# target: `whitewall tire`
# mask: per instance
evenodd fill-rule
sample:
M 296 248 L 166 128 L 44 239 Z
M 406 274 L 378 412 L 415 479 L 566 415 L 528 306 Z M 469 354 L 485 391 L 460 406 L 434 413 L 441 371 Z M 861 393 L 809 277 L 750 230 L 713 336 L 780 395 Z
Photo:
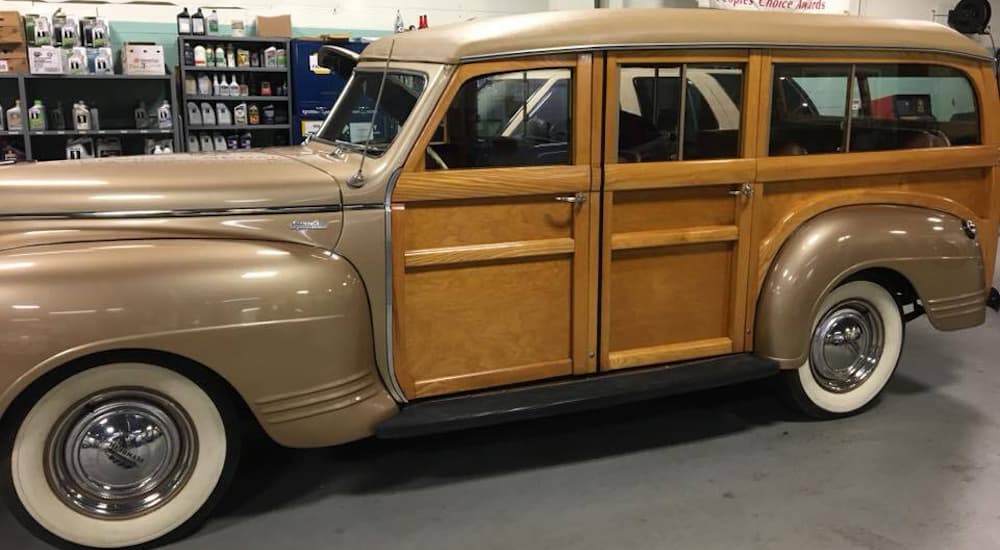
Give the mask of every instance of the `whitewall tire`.
M 823 300 L 817 316 L 813 321 L 807 360 L 798 368 L 784 373 L 786 388 L 793 404 L 808 415 L 820 418 L 831 418 L 849 415 L 865 409 L 880 395 L 894 372 L 901 355 L 904 336 L 904 323 L 899 305 L 887 290 L 873 282 L 858 280 L 843 284 L 835 289 Z
M 52 536 L 75 545 L 98 548 L 120 548 L 144 544 L 197 527 L 220 498 L 233 474 L 240 446 L 235 412 L 226 398 L 209 394 L 202 386 L 174 370 L 150 364 L 129 362 L 95 366 L 58 382 L 27 407 L 22 420 L 10 428 L 3 443 L 4 492 L 21 521 L 37 532 L 39 527 Z

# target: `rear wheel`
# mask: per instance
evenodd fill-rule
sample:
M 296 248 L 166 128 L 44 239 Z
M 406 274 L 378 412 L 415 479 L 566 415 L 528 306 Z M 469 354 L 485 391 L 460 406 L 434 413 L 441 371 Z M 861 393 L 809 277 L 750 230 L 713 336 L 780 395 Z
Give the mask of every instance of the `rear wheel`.
M 837 287 L 824 299 L 812 329 L 808 358 L 802 366 L 783 374 L 787 390 L 793 404 L 808 415 L 819 418 L 830 418 L 849 415 L 865 409 L 879 396 L 894 372 L 900 358 L 904 333 L 904 325 L 900 308 L 891 294 L 881 286 L 868 281 L 853 281 Z
M 197 528 L 223 494 L 235 470 L 240 444 L 236 414 L 224 391 L 212 391 L 212 381 L 202 381 L 213 395 L 184 375 L 165 367 L 140 363 L 116 363 L 90 368 L 60 381 L 43 394 L 18 421 L 11 422 L 3 440 L 3 489 L 9 505 L 28 527 L 76 545 L 101 548 L 117 548 L 140 545 Z

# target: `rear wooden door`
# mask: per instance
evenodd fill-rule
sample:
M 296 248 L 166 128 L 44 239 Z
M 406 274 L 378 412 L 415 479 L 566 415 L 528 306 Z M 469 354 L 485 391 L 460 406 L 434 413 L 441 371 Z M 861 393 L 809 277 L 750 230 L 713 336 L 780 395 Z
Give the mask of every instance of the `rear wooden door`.
M 614 370 L 731 353 L 748 349 L 745 332 L 749 238 L 755 174 L 755 140 L 747 133 L 757 127 L 755 101 L 760 70 L 760 56 L 746 51 L 721 51 L 690 54 L 626 53 L 608 54 L 607 81 L 601 282 L 600 370 Z
M 592 58 L 589 54 L 462 65 L 448 87 L 392 192 L 393 368 L 406 396 L 417 398 L 596 371 L 597 217 L 599 198 L 591 189 Z

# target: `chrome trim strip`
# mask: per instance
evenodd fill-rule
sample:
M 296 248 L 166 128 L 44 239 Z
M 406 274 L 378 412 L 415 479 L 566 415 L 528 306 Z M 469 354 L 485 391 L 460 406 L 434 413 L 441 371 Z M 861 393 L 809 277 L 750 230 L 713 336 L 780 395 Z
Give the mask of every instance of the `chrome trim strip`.
M 915 52 L 935 54 L 944 54 L 984 61 L 993 61 L 993 57 L 986 55 L 977 55 L 945 49 L 899 46 L 891 47 L 804 44 L 795 43 L 787 44 L 765 43 L 709 42 L 700 42 L 696 43 L 645 43 L 623 44 L 595 44 L 556 48 L 541 48 L 461 57 L 459 62 L 469 62 L 511 58 L 547 54 L 573 53 L 600 50 L 684 49 L 752 49 L 756 48 L 783 49 L 833 50 Z
M 407 403 L 408 401 L 399 383 L 394 367 L 393 344 L 393 322 L 392 253 L 391 210 L 391 199 L 394 188 L 397 183 L 402 171 L 400 166 L 390 177 L 386 187 L 386 192 L 384 205 L 385 229 L 385 239 L 386 245 L 385 254 L 386 338 L 386 370 L 388 375 L 388 388 L 390 393 L 398 403 Z
M 336 203 L 335 205 L 295 206 L 242 208 L 195 209 L 155 210 L 125 210 L 60 212 L 44 213 L 12 213 L 0 214 L 0 220 L 17 220 L 22 221 L 33 220 L 76 219 L 124 219 L 174 217 L 175 218 L 192 217 L 236 216 L 339 212 L 345 208 Z
M 384 204 L 380 203 L 365 203 L 367 204 L 344 205 L 342 209 L 346 211 L 355 210 L 380 210 L 385 208 Z

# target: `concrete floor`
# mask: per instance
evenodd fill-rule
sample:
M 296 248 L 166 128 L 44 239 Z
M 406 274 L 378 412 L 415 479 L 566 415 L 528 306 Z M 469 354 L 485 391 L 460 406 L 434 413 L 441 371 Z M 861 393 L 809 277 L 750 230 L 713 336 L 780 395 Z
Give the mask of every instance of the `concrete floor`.
M 174 550 L 394 548 L 409 549 L 688 549 L 1000 549 L 1000 316 L 991 311 L 984 327 L 957 333 L 937 333 L 922 319 L 909 325 L 903 359 L 881 402 L 866 414 L 830 423 L 805 421 L 775 401 L 767 384 L 758 383 L 624 407 L 469 432 L 394 442 L 369 440 L 334 449 L 294 451 L 265 446 L 251 452 L 231 496 L 200 533 L 169 547 Z M 0 506 L 0 548 L 24 550 L 48 548 L 28 535 Z

